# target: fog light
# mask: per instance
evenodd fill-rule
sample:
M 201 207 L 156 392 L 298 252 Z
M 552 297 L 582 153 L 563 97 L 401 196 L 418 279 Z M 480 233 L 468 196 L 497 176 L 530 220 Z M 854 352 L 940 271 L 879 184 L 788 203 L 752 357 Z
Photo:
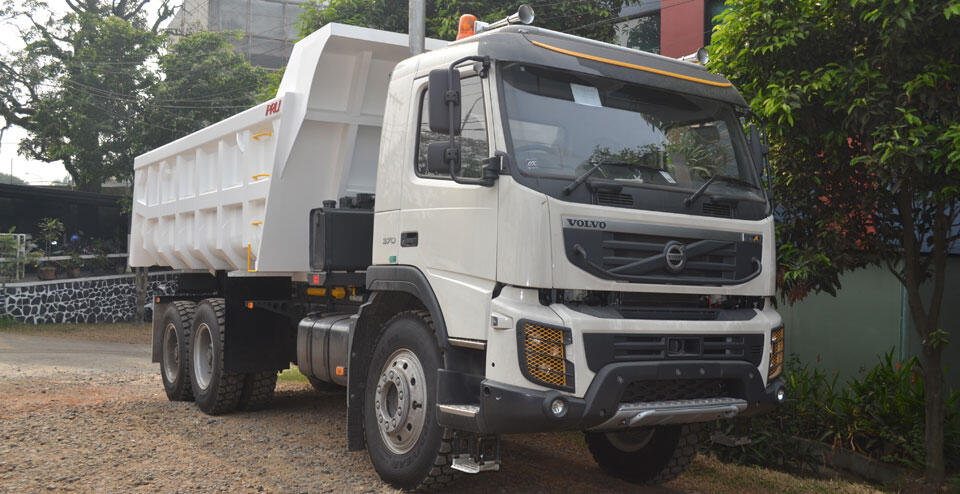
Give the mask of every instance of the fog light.
M 777 390 L 776 394 L 777 400 L 782 403 L 785 399 L 785 390 L 782 386 Z
M 558 399 L 553 400 L 550 407 L 552 413 L 556 418 L 560 418 L 564 416 L 567 410 L 567 406 L 564 400 L 560 398 L 556 398 Z

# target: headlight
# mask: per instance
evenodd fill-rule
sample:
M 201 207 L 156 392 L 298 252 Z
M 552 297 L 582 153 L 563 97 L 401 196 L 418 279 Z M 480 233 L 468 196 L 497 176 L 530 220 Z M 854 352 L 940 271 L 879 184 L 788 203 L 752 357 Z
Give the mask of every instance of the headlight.
M 566 360 L 566 345 L 572 344 L 572 334 L 568 328 L 556 327 L 525 320 L 521 320 L 518 324 L 518 348 L 521 371 L 527 379 L 533 382 L 557 389 L 573 390 L 574 367 L 572 362 Z

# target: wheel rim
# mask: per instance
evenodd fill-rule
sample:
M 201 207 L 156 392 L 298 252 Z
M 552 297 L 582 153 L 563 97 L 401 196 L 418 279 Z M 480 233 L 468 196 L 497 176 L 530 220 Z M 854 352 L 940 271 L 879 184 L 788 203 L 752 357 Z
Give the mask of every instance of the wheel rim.
M 426 379 L 421 363 L 413 352 L 404 348 L 396 351 L 389 357 L 381 371 L 375 394 L 375 407 L 380 435 L 388 449 L 395 454 L 403 454 L 411 450 L 417 442 L 424 427 L 426 415 Z
M 163 371 L 166 378 L 169 383 L 175 383 L 179 376 L 181 351 L 180 346 L 180 342 L 177 334 L 176 327 L 173 323 L 168 323 L 164 329 L 163 344 L 163 361 L 164 367 Z
M 214 362 L 214 353 L 213 340 L 210 328 L 206 323 L 201 323 L 196 330 L 195 344 L 193 348 L 193 353 L 194 373 L 197 383 L 201 389 L 207 389 L 212 378 Z
M 653 438 L 656 431 L 655 427 L 642 427 L 642 428 L 606 433 L 605 435 L 610 444 L 619 450 L 625 452 L 635 452 L 640 450 L 647 446 Z

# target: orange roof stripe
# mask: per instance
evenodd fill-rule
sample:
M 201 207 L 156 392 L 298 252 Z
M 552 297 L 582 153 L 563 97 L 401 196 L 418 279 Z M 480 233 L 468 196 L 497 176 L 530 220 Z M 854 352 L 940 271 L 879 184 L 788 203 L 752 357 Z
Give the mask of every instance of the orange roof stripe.
M 702 84 L 718 87 L 732 87 L 732 84 L 727 82 L 717 82 L 699 78 L 684 75 L 662 70 L 629 63 L 600 57 L 592 55 L 564 49 L 532 40 L 529 41 L 535 45 L 553 51 L 576 57 L 600 62 L 647 72 Z

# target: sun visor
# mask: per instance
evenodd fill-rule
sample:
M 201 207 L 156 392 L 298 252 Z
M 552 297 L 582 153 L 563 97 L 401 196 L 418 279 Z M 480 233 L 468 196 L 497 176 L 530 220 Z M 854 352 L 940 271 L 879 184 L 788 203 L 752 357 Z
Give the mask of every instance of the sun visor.
M 728 80 L 721 76 L 708 72 L 698 65 L 608 44 L 528 27 L 508 27 L 480 38 L 479 54 L 488 56 L 497 61 L 514 61 L 622 80 L 642 85 L 723 101 L 740 106 L 748 105 Z

